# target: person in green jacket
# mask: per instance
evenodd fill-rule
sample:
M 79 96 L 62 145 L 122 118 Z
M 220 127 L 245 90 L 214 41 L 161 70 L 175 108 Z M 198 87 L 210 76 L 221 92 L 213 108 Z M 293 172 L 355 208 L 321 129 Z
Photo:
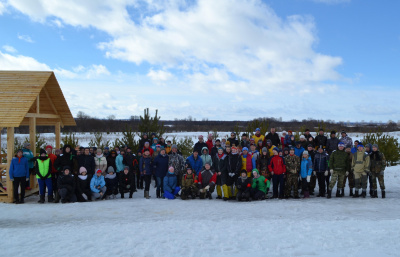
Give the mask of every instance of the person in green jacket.
M 52 164 L 50 159 L 47 155 L 47 153 L 44 149 L 40 149 L 40 156 L 36 159 L 35 168 L 36 173 L 36 177 L 38 181 L 39 187 L 40 201 L 39 199 L 38 203 L 43 203 L 45 202 L 45 198 L 46 188 L 47 186 L 48 194 L 48 202 L 52 202 L 54 201 L 53 196 L 53 191 L 51 175 Z
M 253 175 L 252 190 L 252 196 L 254 200 L 264 200 L 267 198 L 266 194 L 270 186 L 270 181 L 263 176 L 260 176 L 259 172 L 257 169 L 253 169 L 252 171 Z

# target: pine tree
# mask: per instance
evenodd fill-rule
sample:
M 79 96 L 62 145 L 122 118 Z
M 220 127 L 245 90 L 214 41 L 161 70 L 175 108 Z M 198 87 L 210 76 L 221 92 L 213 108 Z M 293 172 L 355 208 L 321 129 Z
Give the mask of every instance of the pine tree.
M 138 128 L 140 135 L 141 138 L 145 132 L 149 135 L 154 132 L 158 138 L 162 137 L 165 133 L 164 123 L 160 121 L 160 116 L 158 116 L 158 110 L 156 110 L 154 117 L 150 117 L 149 111 L 149 107 L 144 110 L 144 116 L 140 116 L 140 122 Z

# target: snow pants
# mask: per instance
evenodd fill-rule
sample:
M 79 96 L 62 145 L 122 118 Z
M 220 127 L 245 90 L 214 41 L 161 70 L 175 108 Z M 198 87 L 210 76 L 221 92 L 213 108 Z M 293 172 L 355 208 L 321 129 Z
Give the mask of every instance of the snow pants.
M 324 171 L 320 172 L 317 172 L 317 176 L 319 188 L 319 195 L 325 195 L 325 194 L 329 187 L 329 175 L 327 176 L 325 176 Z
M 238 191 L 236 187 L 232 186 L 229 186 L 225 184 L 222 188 L 223 188 L 224 196 L 224 197 L 228 198 L 232 197 L 236 197 Z
M 76 192 L 72 192 L 65 188 L 61 188 L 63 189 L 59 189 L 59 193 L 61 200 L 65 200 L 71 202 L 76 202 L 77 200 L 75 193 Z
M 344 182 L 343 184 L 345 177 L 345 171 L 336 171 L 334 170 L 332 174 L 330 183 L 329 184 L 329 188 L 331 191 L 336 184 L 337 181 L 337 188 L 340 189 L 344 189 Z
M 355 188 L 356 190 L 363 189 L 361 190 L 366 191 L 367 187 L 368 177 L 365 173 L 366 172 L 354 172 L 355 184 Z
M 98 190 L 100 190 L 100 192 L 97 193 L 98 192 L 92 192 L 92 199 L 94 199 L 94 200 L 102 198 L 102 196 L 100 194 L 101 191 L 103 194 L 104 197 L 105 195 L 106 190 L 107 192 L 107 188 L 108 187 L 104 186 Z
M 296 173 L 289 173 L 286 175 L 285 192 L 285 196 L 289 197 L 291 194 L 292 189 L 293 187 L 293 192 L 295 197 L 299 195 L 298 192 L 298 174 Z
M 381 190 L 385 190 L 384 179 L 384 175 L 380 175 L 380 173 L 378 172 L 371 172 L 371 176 L 372 184 L 370 186 L 373 190 L 377 190 L 377 181 L 375 180 L 378 180 L 379 184 Z
M 351 171 L 347 177 L 345 175 L 344 177 L 343 184 L 343 188 L 344 188 L 346 184 L 346 180 L 348 180 L 349 188 L 351 189 L 355 187 L 354 173 L 352 172 Z
M 180 188 L 178 185 L 174 190 L 173 192 L 170 192 L 166 190 L 164 190 L 164 197 L 167 199 L 173 199 L 177 198 L 174 196 L 179 193 L 180 189 Z

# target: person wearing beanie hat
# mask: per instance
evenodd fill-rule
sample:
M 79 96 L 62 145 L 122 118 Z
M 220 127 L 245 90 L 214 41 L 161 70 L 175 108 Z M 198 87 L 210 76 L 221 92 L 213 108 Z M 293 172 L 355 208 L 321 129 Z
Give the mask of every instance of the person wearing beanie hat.
M 22 148 L 23 155 L 28 161 L 29 173 L 32 174 L 34 173 L 34 165 L 35 161 L 34 156 L 32 151 L 30 150 L 31 146 L 29 142 L 25 142 L 23 145 L 23 150 Z M 26 180 L 26 190 L 31 190 L 30 184 L 30 180 L 29 178 L 27 182 Z
M 182 185 L 181 195 L 181 199 L 184 200 L 190 199 L 195 199 L 198 193 L 198 189 L 197 185 L 198 183 L 198 179 L 196 175 L 194 174 L 192 169 L 189 164 L 186 169 L 186 173 L 182 176 L 181 186 Z
M 193 150 L 196 150 L 200 156 L 202 153 L 202 149 L 205 147 L 209 148 L 208 147 L 208 146 L 204 140 L 202 135 L 201 134 L 198 138 L 198 142 L 196 142 L 196 144 L 194 146 Z
M 386 161 L 385 157 L 383 153 L 379 151 L 379 148 L 377 144 L 373 144 L 372 147 L 372 151 L 370 155 L 370 171 L 371 175 L 370 188 L 372 188 L 371 196 L 372 198 L 376 198 L 378 197 L 377 192 L 377 182 L 376 180 L 378 179 L 379 184 L 381 191 L 381 197 L 385 199 L 385 194 L 384 173 L 386 165 Z
M 285 147 L 283 150 L 283 157 L 287 156 L 288 155 L 289 155 L 290 148 L 289 147 Z
M 328 171 L 328 164 L 329 164 L 328 160 L 328 156 L 322 147 L 318 147 L 318 150 L 314 157 L 313 165 L 314 169 L 314 174 L 315 172 L 317 177 L 319 188 L 319 192 L 317 196 L 318 197 L 325 197 L 326 189 L 328 188 L 325 186 L 329 184 L 329 176 L 325 176 L 325 172 Z
M 186 164 L 184 165 L 190 165 L 192 168 L 194 173 L 195 173 L 197 177 L 203 167 L 203 162 L 199 155 L 199 153 L 196 148 L 193 150 L 193 154 L 189 156 L 186 160 Z
M 369 155 L 365 152 L 364 147 L 360 142 L 357 147 L 358 147 L 358 151 L 354 154 L 353 153 L 352 166 L 352 170 L 354 174 L 355 186 L 355 194 L 352 196 L 355 198 L 359 197 L 359 190 L 362 189 L 362 191 L 361 195 L 364 199 L 366 197 L 366 193 L 368 176 L 370 173 L 370 159 Z
M 271 172 L 273 185 L 273 198 L 277 198 L 282 199 L 284 198 L 284 178 L 286 171 L 286 166 L 283 157 L 281 157 L 276 149 L 274 149 L 273 154 L 274 154 L 272 158 L 270 160 L 269 165 L 268 167 Z M 278 191 L 278 187 L 279 185 L 279 189 Z
M 172 166 L 168 168 L 168 171 L 166 175 L 163 179 L 163 184 L 164 194 L 163 194 L 166 199 L 170 199 L 171 200 L 176 199 L 176 197 L 181 189 L 179 188 L 181 187 L 177 186 L 177 177 L 175 174 L 174 168 Z
M 71 171 L 72 171 L 71 167 L 67 166 L 64 166 L 61 173 L 58 177 L 57 181 L 58 185 L 58 194 L 61 199 L 62 204 L 63 203 L 72 202 L 76 202 L 76 181 Z
M 91 201 L 92 194 L 90 188 L 90 178 L 87 174 L 87 172 L 86 168 L 82 166 L 79 170 L 79 175 L 77 176 L 76 189 L 77 202 L 82 202 Z
M 263 141 L 263 146 L 265 146 L 265 136 L 262 134 L 260 129 L 258 127 L 255 131 L 255 134 L 250 138 L 254 139 L 254 141 L 257 145 L 260 140 L 261 140 L 262 143 Z
M 264 176 L 260 175 L 258 170 L 257 169 L 253 169 L 252 173 L 253 177 L 252 184 L 252 190 L 251 194 L 254 200 L 264 200 L 269 197 L 266 195 L 269 189 L 270 185 L 270 181 L 266 178 Z
M 152 140 L 151 148 L 152 148 L 154 152 L 158 149 L 156 149 L 157 147 L 158 144 L 159 146 L 159 142 L 158 138 L 154 137 Z
M 206 143 L 209 153 L 211 153 L 213 146 L 214 148 L 213 136 L 212 134 L 208 134 L 208 137 Z
M 285 157 L 284 157 L 286 168 L 286 172 L 285 193 L 285 199 L 292 197 L 291 192 L 293 188 L 293 195 L 294 199 L 299 199 L 298 188 L 298 183 L 300 167 L 301 162 L 299 157 L 295 154 L 295 148 L 291 147 L 289 151 L 289 155 Z
M 311 180 L 312 170 L 313 168 L 311 158 L 308 151 L 304 151 L 302 155 L 300 170 L 300 178 L 302 182 L 302 189 L 304 197 L 305 198 L 309 198 L 309 184 Z
M 222 196 L 222 187 L 224 183 L 223 184 L 222 174 L 225 173 L 226 167 L 226 160 L 227 154 L 225 154 L 222 147 L 219 147 L 218 150 L 217 155 L 216 153 L 213 157 L 213 168 L 214 172 L 217 174 L 216 186 L 217 190 L 217 199 L 223 199 Z
M 329 159 L 329 166 L 330 170 L 329 172 L 325 172 L 325 176 L 331 175 L 331 180 L 329 184 L 329 190 L 328 188 L 327 198 L 331 198 L 331 194 L 333 187 L 337 184 L 337 191 L 336 196 L 339 197 L 344 196 L 344 185 L 343 183 L 345 175 L 350 171 L 349 162 L 349 156 L 344 150 L 345 145 L 343 142 L 339 142 L 337 151 L 332 152 Z
M 167 142 L 165 146 L 166 153 L 169 154 L 170 154 L 170 153 L 172 149 L 172 145 L 171 140 L 167 140 Z
M 247 176 L 250 178 L 252 175 L 252 171 L 255 167 L 256 169 L 256 161 L 251 154 L 249 154 L 247 146 L 246 148 L 245 146 L 242 150 L 241 158 L 242 162 L 241 170 L 246 170 L 247 172 Z
M 169 161 L 169 157 L 166 153 L 164 148 L 163 150 L 160 150 L 159 154 L 155 157 L 153 162 L 152 164 L 154 172 L 154 174 L 156 178 L 156 197 L 159 198 L 164 198 L 164 189 L 163 184 L 164 178 L 167 174 L 169 166 L 168 165 Z
M 107 200 L 113 198 L 111 199 L 116 199 L 116 195 L 118 194 L 118 177 L 113 167 L 111 165 L 107 170 L 107 174 L 106 174 L 104 179 L 106 184 L 106 188 L 105 199 Z
M 129 198 L 132 198 L 132 196 L 136 189 L 135 184 L 135 179 L 134 172 L 131 172 L 129 166 L 125 166 L 123 172 L 120 173 L 119 182 L 119 190 L 121 197 L 121 199 L 126 197 L 124 197 L 124 196 L 126 192 L 129 192 Z
M 240 155 L 238 154 L 236 146 L 231 148 L 231 153 L 227 155 L 226 160 L 226 171 L 221 174 L 221 178 L 223 186 L 222 185 L 224 197 L 230 200 L 235 200 L 236 198 L 237 190 L 235 187 L 235 183 L 240 173 L 242 165 L 242 159 Z
M 336 136 L 336 131 L 332 131 L 330 135 L 330 137 L 327 141 L 326 148 L 325 148 L 329 156 L 330 155 L 331 155 L 334 150 L 335 152 L 338 148 L 338 145 L 340 141 Z
M 257 167 L 261 174 L 263 176 L 270 180 L 271 179 L 271 175 L 268 169 L 268 164 L 270 156 L 269 153 L 268 149 L 265 147 L 263 147 L 262 150 L 260 157 L 258 159 Z
M 210 163 L 205 163 L 204 168 L 199 174 L 198 179 L 199 196 L 201 200 L 202 199 L 209 198 L 211 201 L 212 197 L 212 194 L 215 188 L 217 178 L 217 174 L 211 170 L 211 166 Z
M 248 177 L 247 172 L 246 170 L 242 170 L 240 174 L 241 174 L 239 178 L 236 181 L 236 187 L 238 191 L 237 194 L 237 199 L 239 202 L 242 201 L 250 201 L 252 187 L 251 186 L 252 182 L 250 177 Z
M 322 146 L 323 149 L 327 148 L 326 147 L 328 138 L 324 135 L 324 130 L 321 128 L 319 131 L 319 133 L 315 138 L 314 142 L 316 147 L 316 151 L 318 147 Z
M 47 153 L 44 149 L 40 149 L 40 156 L 37 158 L 35 158 L 35 170 L 36 176 L 39 186 L 39 193 L 40 199 L 37 203 L 43 203 L 45 202 L 45 198 L 46 188 L 47 186 L 48 194 L 48 202 L 52 202 L 54 201 L 53 194 L 53 189 L 51 175 L 51 170 L 52 166 L 50 158 L 48 158 Z
M 104 199 L 106 195 L 105 194 L 107 189 L 105 180 L 101 170 L 99 170 L 101 169 L 97 170 L 95 174 L 92 178 L 90 183 L 90 187 L 92 194 L 92 198 L 93 200 Z

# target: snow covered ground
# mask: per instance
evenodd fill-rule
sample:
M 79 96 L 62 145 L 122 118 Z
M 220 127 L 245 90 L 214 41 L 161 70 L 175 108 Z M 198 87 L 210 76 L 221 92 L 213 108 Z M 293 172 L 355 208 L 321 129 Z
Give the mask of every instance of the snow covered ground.
M 0 228 L 2 241 L 1 256 L 186 256 L 343 256 L 400 256 L 399 236 L 400 220 L 400 166 L 387 168 L 385 175 L 387 191 L 387 199 L 355 199 L 348 197 L 348 187 L 345 198 L 320 199 L 315 197 L 305 200 L 272 200 L 244 203 L 216 200 L 164 200 L 155 198 L 155 189 L 151 188 L 152 199 L 148 200 L 144 199 L 142 190 L 134 194 L 133 199 L 120 199 L 85 203 L 63 204 L 37 204 L 38 196 L 28 197 L 24 205 L 0 204 Z

